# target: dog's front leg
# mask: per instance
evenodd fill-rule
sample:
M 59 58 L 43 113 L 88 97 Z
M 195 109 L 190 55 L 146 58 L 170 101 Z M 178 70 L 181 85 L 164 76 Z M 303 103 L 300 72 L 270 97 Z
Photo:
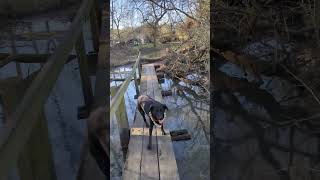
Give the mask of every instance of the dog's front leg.
M 154 126 L 153 122 L 150 123 L 149 132 L 149 143 L 147 148 L 150 150 L 152 145 L 152 136 L 153 126 Z
M 166 135 L 166 131 L 165 133 L 163 125 L 161 127 L 162 135 Z
M 138 105 L 138 109 L 140 113 L 143 118 L 144 121 L 146 125 L 146 127 L 149 127 L 149 125 L 146 120 L 144 111 L 143 110 L 140 105 Z

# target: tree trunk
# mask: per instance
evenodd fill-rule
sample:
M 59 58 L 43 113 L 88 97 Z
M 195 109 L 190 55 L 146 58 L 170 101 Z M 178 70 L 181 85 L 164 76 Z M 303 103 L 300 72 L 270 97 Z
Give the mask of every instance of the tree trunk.
M 156 24 L 153 29 L 154 30 L 153 35 L 153 47 L 156 47 L 157 41 L 156 43 L 157 39 L 157 32 L 158 28 L 157 30 L 158 26 Z
M 119 23 L 116 25 L 117 29 L 117 34 L 119 42 L 121 42 L 121 39 L 119 25 L 120 27 Z

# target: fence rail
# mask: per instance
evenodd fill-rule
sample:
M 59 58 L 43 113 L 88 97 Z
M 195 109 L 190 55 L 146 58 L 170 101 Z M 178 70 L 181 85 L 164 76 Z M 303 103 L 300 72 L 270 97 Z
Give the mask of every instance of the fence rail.
M 114 96 L 113 97 L 110 104 L 110 119 L 115 115 L 116 118 L 118 123 L 120 140 L 123 154 L 123 157 L 126 157 L 129 141 L 130 136 L 130 132 L 128 118 L 126 112 L 125 102 L 124 95 L 132 79 L 134 79 L 136 90 L 136 95 L 140 94 L 139 93 L 137 80 L 136 75 L 137 77 L 137 69 L 140 76 L 140 69 L 141 71 L 140 64 L 140 55 L 141 53 L 139 51 L 138 57 L 134 65 L 133 66 L 131 71 L 122 84 L 117 92 L 113 95 L 115 93 L 110 93 Z
M 131 80 L 134 79 L 135 79 L 136 82 L 136 78 L 137 68 L 140 75 L 140 56 L 141 52 L 139 52 L 138 58 L 133 66 L 131 71 L 128 77 L 126 77 L 126 79 L 121 86 L 114 97 L 115 98 L 112 98 L 110 105 L 110 116 L 111 116 L 115 113 L 118 108 L 121 101 L 124 96 L 124 94 L 126 91 L 128 87 Z

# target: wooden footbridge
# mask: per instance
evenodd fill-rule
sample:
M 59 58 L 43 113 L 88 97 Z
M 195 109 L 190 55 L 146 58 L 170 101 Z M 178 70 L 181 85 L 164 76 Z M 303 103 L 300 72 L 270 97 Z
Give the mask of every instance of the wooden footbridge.
M 109 170 L 109 144 L 110 138 L 108 121 L 110 116 L 115 114 L 118 120 L 121 144 L 125 157 L 125 165 L 123 171 L 123 180 L 148 179 L 175 180 L 179 178 L 176 162 L 171 140 L 169 135 L 162 136 L 158 129 L 154 129 L 152 150 L 147 150 L 147 130 L 144 125 L 140 114 L 136 113 L 133 127 L 129 127 L 128 122 L 123 114 L 119 113 L 124 104 L 124 94 L 131 80 L 135 82 L 137 94 L 146 94 L 162 102 L 161 92 L 153 64 L 140 66 L 140 55 L 132 69 L 125 78 L 120 78 L 124 81 L 110 102 L 109 67 L 109 30 L 109 1 L 104 1 L 103 5 L 94 0 L 83 0 L 71 24 L 70 29 L 66 32 L 62 41 L 52 54 L 40 54 L 22 55 L 16 54 L 13 40 L 12 54 L 0 56 L 0 68 L 11 62 L 16 63 L 17 77 L 0 81 L 0 102 L 3 107 L 4 115 L 4 121 L 0 127 L 0 180 L 6 180 L 13 169 L 17 170 L 16 175 L 22 180 L 56 180 L 57 176 L 54 167 L 52 148 L 50 143 L 44 110 L 44 106 L 65 64 L 76 57 L 78 61 L 82 85 L 83 97 L 85 104 L 78 109 L 78 119 L 88 118 L 89 114 L 98 107 L 105 107 L 101 121 L 100 127 L 96 129 L 96 134 L 88 130 L 87 137 L 83 144 L 81 157 L 76 180 L 105 180 Z M 83 30 L 84 21 L 90 21 L 92 41 L 94 49 L 94 56 L 86 54 L 84 43 Z M 41 63 L 41 69 L 22 79 L 20 63 Z M 93 63 L 93 72 L 96 78 L 94 91 L 91 85 L 92 68 L 90 68 Z M 98 142 L 91 142 L 89 137 L 99 134 Z M 69 55 L 74 47 L 77 56 Z M 138 86 L 138 76 L 140 80 L 140 90 Z M 96 147 L 97 143 L 102 145 Z
M 176 161 L 171 139 L 168 130 L 164 129 L 168 134 L 163 136 L 159 128 L 154 127 L 152 138 L 153 138 L 151 151 L 147 149 L 149 133 L 149 129 L 147 128 L 140 113 L 136 110 L 134 122 L 131 128 L 129 127 L 126 117 L 121 117 L 121 113 L 116 113 L 124 110 L 123 101 L 123 96 L 128 86 L 129 82 L 133 79 L 135 80 L 135 84 L 137 87 L 137 80 L 136 75 L 139 74 L 140 80 L 140 89 L 136 92 L 140 94 L 148 95 L 158 101 L 163 103 L 161 92 L 161 88 L 159 84 L 154 64 L 148 64 L 140 66 L 140 54 L 131 72 L 122 85 L 112 100 L 110 110 L 111 116 L 114 112 L 117 118 L 120 130 L 120 139 L 125 158 L 125 162 L 122 179 L 125 180 L 143 180 L 147 179 L 154 180 L 152 179 L 161 180 L 178 180 L 179 178 Z
M 170 135 L 162 135 L 160 128 L 154 129 L 153 133 L 152 150 L 147 150 L 149 132 L 149 128 L 145 127 L 145 124 L 139 112 L 136 112 L 135 120 L 133 126 L 130 131 L 130 139 L 127 157 L 124 169 L 123 176 L 124 180 L 152 179 L 163 180 L 178 180 L 179 178 L 176 161 L 174 153 Z M 140 88 L 140 93 L 143 94 L 148 95 L 158 101 L 163 102 L 161 94 L 161 90 L 158 81 L 154 66 L 152 65 L 143 65 L 142 68 Z

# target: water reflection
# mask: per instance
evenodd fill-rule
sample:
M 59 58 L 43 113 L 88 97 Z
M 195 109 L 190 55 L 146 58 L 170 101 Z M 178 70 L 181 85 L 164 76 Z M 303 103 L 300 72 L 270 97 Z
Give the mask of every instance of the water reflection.
M 208 102 L 203 100 L 196 96 L 197 88 L 196 86 L 190 86 L 181 82 L 175 82 L 167 77 L 165 77 L 164 81 L 161 85 L 162 90 L 173 90 L 173 95 L 171 96 L 164 97 L 164 102 L 169 107 L 168 118 L 165 126 L 167 130 L 187 129 L 191 135 L 191 140 L 185 141 L 174 141 L 173 144 L 175 155 L 177 162 L 180 179 L 187 180 L 202 179 L 206 180 L 210 179 L 209 176 L 210 164 L 209 159 L 210 155 L 209 148 L 209 107 Z M 129 120 L 129 124 L 132 125 L 134 115 L 136 108 L 136 100 L 133 98 L 136 93 L 135 91 L 134 82 L 131 82 L 125 96 L 127 113 Z M 115 119 L 111 125 L 111 136 L 117 136 L 116 125 Z M 111 82 L 110 85 L 115 86 L 116 83 L 120 87 L 120 82 Z M 177 87 L 184 87 L 183 91 L 176 91 Z M 120 172 L 116 173 L 114 170 L 114 177 L 122 173 Z M 112 138 L 115 143 L 117 138 Z M 121 167 L 117 169 L 121 172 Z M 121 67 L 117 69 L 125 69 Z
M 251 81 L 243 77 L 239 76 L 235 70 L 225 71 L 221 69 L 214 69 L 215 83 L 214 101 L 215 107 L 213 115 L 214 123 L 214 160 L 214 171 L 211 178 L 219 180 L 296 180 L 300 179 L 313 180 L 320 179 L 319 156 L 320 149 L 318 133 L 311 133 L 313 128 L 317 127 L 317 123 L 313 122 L 299 123 L 305 120 L 311 120 L 313 113 L 306 107 L 296 102 L 302 102 L 306 100 L 292 97 L 293 101 L 289 103 L 281 101 L 282 94 L 290 94 L 286 92 L 289 87 L 293 93 L 297 89 L 288 83 L 282 83 L 282 87 L 278 87 L 276 83 L 270 85 L 272 90 L 266 89 L 255 81 Z M 222 60 L 217 57 L 217 63 L 223 67 Z M 277 77 L 271 77 L 271 79 L 277 79 Z

